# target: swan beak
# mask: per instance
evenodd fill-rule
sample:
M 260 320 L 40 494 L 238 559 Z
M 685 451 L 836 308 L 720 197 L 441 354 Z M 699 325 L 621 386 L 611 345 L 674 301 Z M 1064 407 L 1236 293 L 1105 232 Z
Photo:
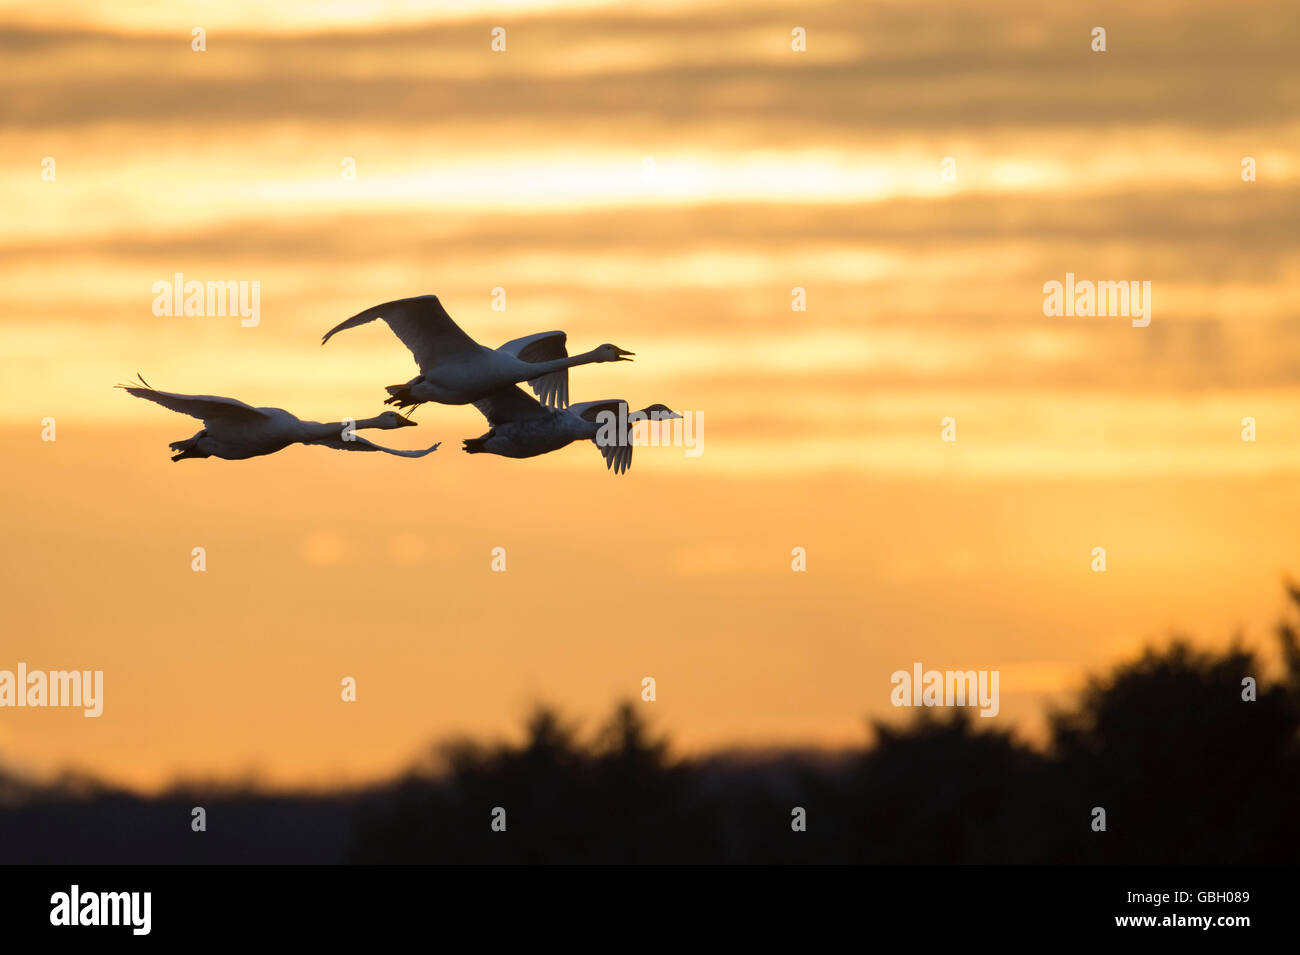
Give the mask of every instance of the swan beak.
M 402 415 L 397 415 L 401 426 L 417 426 L 418 423 Z
M 618 348 L 616 350 L 620 356 L 614 360 L 619 361 L 632 361 L 632 359 L 628 357 L 621 357 L 624 356 L 633 356 L 635 353 Z

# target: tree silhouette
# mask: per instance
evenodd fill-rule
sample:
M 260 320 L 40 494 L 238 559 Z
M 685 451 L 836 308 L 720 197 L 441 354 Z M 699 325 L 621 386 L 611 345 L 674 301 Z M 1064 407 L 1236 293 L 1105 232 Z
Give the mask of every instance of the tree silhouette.
M 1197 650 L 1183 639 L 1146 652 L 1089 681 L 1077 699 L 1050 714 L 1049 744 L 1040 751 L 958 708 L 943 717 L 925 709 L 903 729 L 875 724 L 873 741 L 856 750 L 726 753 L 681 760 L 646 721 L 647 706 L 625 701 L 589 735 L 544 705 L 528 715 L 522 741 L 488 744 L 461 738 L 432 746 L 406 773 L 382 785 L 328 794 L 270 794 L 250 788 L 192 782 L 150 799 L 74 774 L 45 786 L 0 769 L 0 862 L 147 862 L 660 863 L 665 862 L 828 863 L 1236 863 L 1291 862 L 1300 854 L 1300 826 L 1293 806 L 1300 779 L 1300 589 L 1288 587 L 1292 613 L 1276 628 L 1284 674 L 1270 682 L 1257 656 L 1235 644 L 1224 651 Z M 221 838 L 194 837 L 187 823 L 194 804 L 220 823 Z M 1106 809 L 1106 831 L 1091 828 L 1093 807 Z M 796 806 L 807 816 L 804 832 L 790 825 Z M 1255 700 L 1243 700 L 1243 680 L 1256 680 Z M 496 808 L 505 810 L 506 831 L 492 830 Z

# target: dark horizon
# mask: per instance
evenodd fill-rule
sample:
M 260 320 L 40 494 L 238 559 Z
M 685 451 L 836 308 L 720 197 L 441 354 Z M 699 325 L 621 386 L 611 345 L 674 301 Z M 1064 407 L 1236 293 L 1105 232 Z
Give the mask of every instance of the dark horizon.
M 770 752 L 722 751 L 700 757 L 673 757 L 670 739 L 655 732 L 644 704 L 625 701 L 593 732 L 582 733 L 555 709 L 540 705 L 529 717 L 523 742 L 440 741 L 404 771 L 383 782 L 330 792 L 261 790 L 234 783 L 179 782 L 159 796 L 141 796 L 75 773 L 51 784 L 36 784 L 0 770 L 0 863 L 92 864 L 155 863 L 707 862 L 1256 864 L 1292 862 L 1300 853 L 1300 828 L 1291 803 L 1300 786 L 1300 642 L 1294 622 L 1283 620 L 1277 630 L 1284 675 L 1271 681 L 1258 654 L 1242 647 L 1206 651 L 1174 638 L 1093 678 L 1072 703 L 1051 713 L 1048 745 L 1038 749 L 1005 729 L 985 728 L 969 708 L 923 709 L 902 728 L 874 723 L 874 740 L 839 752 L 799 748 Z M 191 831 L 193 807 L 204 807 L 207 831 Z M 496 809 L 505 809 L 505 832 L 490 828 Z M 1243 699 L 1246 677 L 1257 680 L 1254 702 Z M 1096 808 L 1105 808 L 1106 830 L 1095 830 Z M 1289 599 L 1300 612 L 1300 590 L 1289 588 Z M 792 828 L 799 808 L 806 828 Z

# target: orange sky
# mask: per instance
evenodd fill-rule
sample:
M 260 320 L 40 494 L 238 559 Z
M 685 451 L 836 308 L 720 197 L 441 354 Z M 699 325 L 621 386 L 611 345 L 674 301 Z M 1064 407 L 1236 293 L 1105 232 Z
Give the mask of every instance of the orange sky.
M 1300 154 L 1293 55 L 1300 27 L 1284 4 L 1102 4 L 1082 13 L 1027 3 L 670 3 L 648 13 L 616 3 L 411 4 L 215 4 L 0 3 L 6 67 L 0 110 L 0 435 L 6 607 L 0 667 L 103 667 L 106 713 L 0 710 L 0 760 L 41 772 L 72 765 L 145 787 L 182 774 L 258 773 L 279 783 L 369 778 L 392 769 L 435 735 L 511 732 L 532 700 L 549 700 L 589 722 L 655 675 L 657 719 L 685 749 L 730 744 L 858 742 L 866 716 L 891 717 L 888 674 L 911 665 L 1000 668 L 1003 722 L 1033 731 L 1047 698 L 1175 627 L 1220 644 L 1238 627 L 1262 646 L 1295 558 L 1300 462 L 1300 327 L 1296 315 Z M 431 291 L 484 344 L 563 327 L 575 351 L 608 341 L 637 352 L 637 362 L 574 370 L 574 401 L 617 396 L 704 414 L 704 454 L 644 447 L 628 476 L 612 477 L 590 446 L 524 462 L 461 454 L 460 440 L 486 430 L 474 409 L 427 406 L 390 443 L 443 448 L 418 462 L 297 447 L 253 462 L 169 462 L 166 446 L 198 425 L 110 388 L 138 372 L 165 390 L 222 394 L 324 420 L 376 414 L 386 385 L 414 375 L 412 359 L 380 323 L 318 346 L 321 333 L 368 304 Z M 1044 317 L 1041 285 L 1065 276 L 1153 283 L 1153 321 Z M 151 287 L 174 275 L 260 282 L 262 319 L 154 316 Z M 339 702 L 341 677 L 358 678 L 358 703 Z M 1090 52 L 1089 30 L 1107 26 L 1109 51 Z M 790 572 L 793 546 L 808 548 L 808 573 Z M 1108 548 L 1108 572 L 1089 571 L 1092 547 Z M 790 52 L 792 27 L 808 29 L 808 52 Z M 207 547 L 209 570 L 190 571 L 192 547 Z M 494 25 L 507 27 L 507 52 L 489 50 Z M 942 418 L 957 419 L 958 441 L 940 442 Z M 1241 181 L 1242 156 L 1256 158 L 1258 182 Z M 489 570 L 495 546 L 507 548 L 507 573 Z M 206 52 L 189 49 L 193 26 L 208 30 Z M 44 417 L 57 419 L 57 442 L 40 441 Z M 1256 443 L 1239 439 L 1246 416 L 1259 423 Z M 806 289 L 808 311 L 791 311 L 792 288 Z

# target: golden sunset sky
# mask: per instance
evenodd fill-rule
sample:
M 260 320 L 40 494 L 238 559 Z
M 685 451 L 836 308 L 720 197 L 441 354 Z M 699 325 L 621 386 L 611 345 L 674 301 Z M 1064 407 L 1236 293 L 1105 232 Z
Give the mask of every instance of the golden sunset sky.
M 860 743 L 866 717 L 892 719 L 889 674 L 912 667 L 1000 669 L 1001 725 L 1037 733 L 1044 709 L 1095 671 L 1176 630 L 1220 646 L 1236 631 L 1265 647 L 1287 572 L 1300 573 L 1300 113 L 1300 21 L 1291 2 L 816 2 L 120 2 L 0 2 L 0 417 L 3 597 L 0 668 L 104 669 L 104 716 L 68 710 L 0 710 L 0 763 L 44 774 L 71 766 L 147 789 L 176 777 L 256 775 L 280 785 L 369 780 L 394 770 L 435 736 L 512 734 L 532 702 L 549 701 L 590 726 L 653 675 L 659 690 L 649 713 L 686 753 L 723 746 Z M 112 388 L 138 371 L 163 390 L 224 395 L 325 421 L 378 414 L 386 386 L 416 374 L 412 358 L 381 322 L 319 344 L 322 332 L 368 305 L 430 292 L 483 344 L 562 327 L 574 353 L 608 341 L 637 353 L 636 363 L 580 367 L 570 374 L 573 401 L 615 397 L 704 415 L 703 454 L 639 447 L 630 474 L 614 477 L 589 445 L 526 461 L 462 454 L 459 441 L 487 430 L 473 407 L 423 406 L 419 429 L 377 435 L 382 444 L 443 447 L 420 461 L 299 447 L 249 462 L 169 461 L 168 445 L 200 425 Z M 1152 282 L 1152 320 L 1044 317 L 1042 285 L 1070 272 L 1080 279 Z M 259 281 L 261 321 L 153 315 L 153 284 L 186 279 Z M 791 548 L 807 548 L 808 572 L 791 572 Z M 358 702 L 339 701 L 345 676 L 358 680 Z M 1108 571 L 1091 572 L 1092 548 L 1106 547 Z M 506 548 L 507 572 L 491 572 L 491 548 Z M 207 549 L 207 572 L 191 571 L 193 547 Z M 943 418 L 956 419 L 957 442 L 939 440 Z M 1093 27 L 1106 27 L 1107 52 L 1091 50 Z M 1242 181 L 1242 157 L 1255 158 L 1258 182 Z M 791 51 L 793 28 L 807 30 L 807 52 Z M 1244 417 L 1256 419 L 1258 441 L 1241 440 Z M 793 288 L 806 289 L 807 311 L 791 311 Z

